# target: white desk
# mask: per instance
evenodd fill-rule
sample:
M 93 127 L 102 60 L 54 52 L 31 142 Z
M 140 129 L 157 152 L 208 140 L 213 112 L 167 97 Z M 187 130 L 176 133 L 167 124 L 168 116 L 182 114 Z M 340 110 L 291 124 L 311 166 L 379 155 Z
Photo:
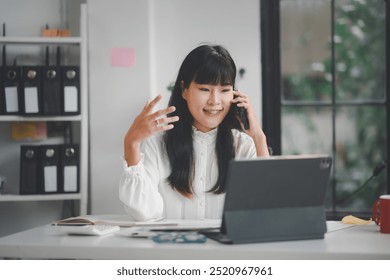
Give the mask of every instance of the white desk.
M 48 225 L 32 229 L 0 238 L 0 257 L 30 259 L 184 259 L 270 259 L 390 259 L 390 234 L 380 234 L 378 225 L 373 224 L 364 226 L 355 226 L 326 233 L 325 238 L 316 240 L 291 241 L 235 245 L 225 245 L 209 240 L 203 244 L 158 244 L 148 239 L 136 239 L 113 234 L 101 237 L 91 236 L 71 236 L 65 235 L 57 227 Z M 334 228 L 338 222 L 328 222 L 328 228 Z

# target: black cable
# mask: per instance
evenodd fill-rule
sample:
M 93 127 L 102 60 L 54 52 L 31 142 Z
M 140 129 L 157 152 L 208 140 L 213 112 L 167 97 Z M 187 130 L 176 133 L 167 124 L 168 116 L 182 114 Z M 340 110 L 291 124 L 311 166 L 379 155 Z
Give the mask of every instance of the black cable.
M 342 199 L 337 202 L 337 205 L 341 205 L 342 204 L 356 194 L 366 187 L 367 184 L 375 177 L 376 177 L 385 169 L 386 165 L 386 161 L 383 161 L 376 165 L 371 176 L 364 182 L 364 184 L 354 191 Z

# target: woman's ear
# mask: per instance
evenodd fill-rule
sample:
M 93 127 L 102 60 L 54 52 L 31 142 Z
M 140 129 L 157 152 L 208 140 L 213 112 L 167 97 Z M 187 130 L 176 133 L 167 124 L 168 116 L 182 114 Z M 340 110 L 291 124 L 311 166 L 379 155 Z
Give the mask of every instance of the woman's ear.
M 182 92 L 182 96 L 184 100 L 187 100 L 187 89 L 184 89 Z
M 184 86 L 184 81 L 181 81 L 180 84 L 182 91 L 182 96 L 185 101 L 187 98 L 187 90 Z

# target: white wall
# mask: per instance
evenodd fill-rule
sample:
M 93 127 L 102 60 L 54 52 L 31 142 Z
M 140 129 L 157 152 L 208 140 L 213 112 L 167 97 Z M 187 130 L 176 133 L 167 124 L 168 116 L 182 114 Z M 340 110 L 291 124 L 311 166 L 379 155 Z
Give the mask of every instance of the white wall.
M 150 83 L 148 19 L 148 2 L 138 0 L 117 0 L 113 1 L 93 0 L 88 2 L 89 34 L 90 115 L 91 189 L 91 206 L 92 213 L 108 213 L 122 211 L 122 207 L 118 199 L 117 185 L 118 185 L 121 167 L 121 157 L 123 149 L 123 136 L 132 120 L 148 98 L 150 91 Z M 111 48 L 126 47 L 135 48 L 136 54 L 136 63 L 134 67 L 126 68 L 119 68 L 111 67 L 110 54 Z
M 99 0 L 88 0 L 90 98 L 91 204 L 91 213 L 123 213 L 123 208 L 118 199 L 118 183 L 122 168 L 121 157 L 123 153 L 123 136 L 148 99 L 160 93 L 164 96 L 161 107 L 166 106 L 169 95 L 167 87 L 175 79 L 180 65 L 186 54 L 195 47 L 204 42 L 223 45 L 228 49 L 239 68 L 245 68 L 246 72 L 244 79 L 238 81 L 238 87 L 249 95 L 255 108 L 256 114 L 260 117 L 261 100 L 260 45 L 260 9 L 258 0 L 115 0 L 111 1 Z M 110 50 L 120 48 L 135 48 L 136 61 L 133 67 L 111 67 Z

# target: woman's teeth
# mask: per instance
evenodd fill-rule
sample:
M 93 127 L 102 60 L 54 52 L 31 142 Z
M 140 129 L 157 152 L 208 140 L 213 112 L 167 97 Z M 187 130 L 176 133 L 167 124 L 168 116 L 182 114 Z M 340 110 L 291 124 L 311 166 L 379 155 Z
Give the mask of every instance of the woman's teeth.
M 221 111 L 219 110 L 204 110 L 209 114 L 216 115 L 217 114 Z

